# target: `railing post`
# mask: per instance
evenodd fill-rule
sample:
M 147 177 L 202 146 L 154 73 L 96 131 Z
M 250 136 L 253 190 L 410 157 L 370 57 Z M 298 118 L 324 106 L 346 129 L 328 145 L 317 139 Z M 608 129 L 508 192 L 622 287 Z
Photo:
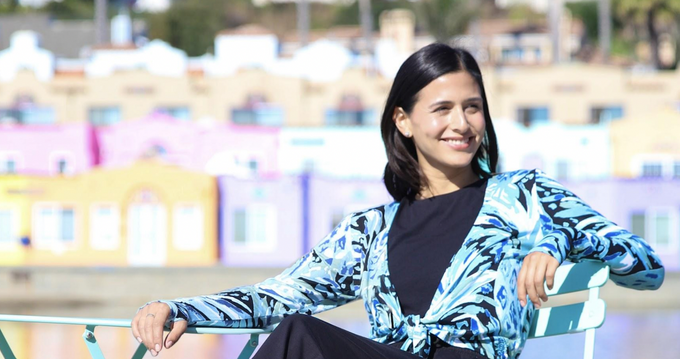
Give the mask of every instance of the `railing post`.
M 245 346 L 238 358 L 239 359 L 249 359 L 252 355 L 254 351 L 257 347 L 259 342 L 259 334 L 254 333 L 250 335 L 250 338 L 248 342 Z
M 147 350 L 147 348 L 143 345 L 145 344 L 140 343 L 137 349 L 134 354 L 133 353 L 132 359 L 141 359 L 146 354 Z
M 83 337 L 90 353 L 93 359 L 105 359 L 103 354 L 97 342 L 94 332 L 95 326 L 93 325 L 87 325 L 84 334 L 83 332 Z
M 16 359 L 8 343 L 1 330 L 0 331 L 0 352 L 3 356 L 6 359 Z

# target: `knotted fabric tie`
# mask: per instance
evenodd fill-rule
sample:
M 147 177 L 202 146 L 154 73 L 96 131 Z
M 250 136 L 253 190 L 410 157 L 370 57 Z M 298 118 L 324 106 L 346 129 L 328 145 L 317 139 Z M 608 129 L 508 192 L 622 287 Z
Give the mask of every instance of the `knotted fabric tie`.
M 396 340 L 398 341 L 406 339 L 401 349 L 405 351 L 410 351 L 418 356 L 426 358 L 429 354 L 431 347 L 430 337 L 428 328 L 423 324 L 421 323 L 421 319 L 419 315 L 412 314 L 405 317 L 398 329 L 396 330 L 397 334 Z

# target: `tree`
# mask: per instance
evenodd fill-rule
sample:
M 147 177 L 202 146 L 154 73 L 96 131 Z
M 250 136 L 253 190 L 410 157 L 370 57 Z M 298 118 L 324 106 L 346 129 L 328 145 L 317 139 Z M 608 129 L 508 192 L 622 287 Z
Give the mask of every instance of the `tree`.
M 669 27 L 668 32 L 676 34 L 676 45 L 678 41 L 677 37 L 678 29 L 677 21 L 680 16 L 680 0 L 614 0 L 614 15 L 620 18 L 621 22 L 642 25 L 645 29 L 648 37 L 653 65 L 658 69 L 663 68 L 659 56 L 659 39 L 661 34 L 660 27 L 662 25 Z
M 482 2 L 473 0 L 421 0 L 416 7 L 419 16 L 424 24 L 437 41 L 447 43 L 455 36 L 464 33 L 470 23 L 474 19 L 479 16 Z

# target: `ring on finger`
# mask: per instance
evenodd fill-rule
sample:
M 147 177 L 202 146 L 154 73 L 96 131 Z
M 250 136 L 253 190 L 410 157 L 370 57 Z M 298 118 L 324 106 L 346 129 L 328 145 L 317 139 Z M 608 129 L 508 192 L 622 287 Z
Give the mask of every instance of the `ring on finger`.
M 146 317 L 150 316 L 155 318 L 155 314 L 152 313 L 148 313 L 146 316 Z

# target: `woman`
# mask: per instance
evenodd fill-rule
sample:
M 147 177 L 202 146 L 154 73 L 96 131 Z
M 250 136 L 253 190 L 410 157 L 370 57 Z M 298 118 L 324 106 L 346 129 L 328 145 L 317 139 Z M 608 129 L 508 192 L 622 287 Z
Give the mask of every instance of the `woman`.
M 154 354 L 175 344 L 188 325 L 215 325 L 231 327 L 263 327 L 280 324 L 257 353 L 255 358 L 514 358 L 519 355 L 526 339 L 532 314 L 547 299 L 543 283 L 551 287 L 556 268 L 564 261 L 599 260 L 610 264 L 612 280 L 621 285 L 637 289 L 658 289 L 665 273 L 658 257 L 644 241 L 601 216 L 566 189 L 537 170 L 495 174 L 498 152 L 480 69 L 469 52 L 434 43 L 413 54 L 400 68 L 388 97 L 380 128 L 389 158 L 383 181 L 396 202 L 349 215 L 308 254 L 280 275 L 253 286 L 240 287 L 213 295 L 151 303 L 141 308 L 133 319 L 132 332 Z M 308 316 L 358 299 L 363 298 L 372 328 L 371 339 L 363 338 Z M 164 324 L 172 328 L 164 343 L 162 338 Z

